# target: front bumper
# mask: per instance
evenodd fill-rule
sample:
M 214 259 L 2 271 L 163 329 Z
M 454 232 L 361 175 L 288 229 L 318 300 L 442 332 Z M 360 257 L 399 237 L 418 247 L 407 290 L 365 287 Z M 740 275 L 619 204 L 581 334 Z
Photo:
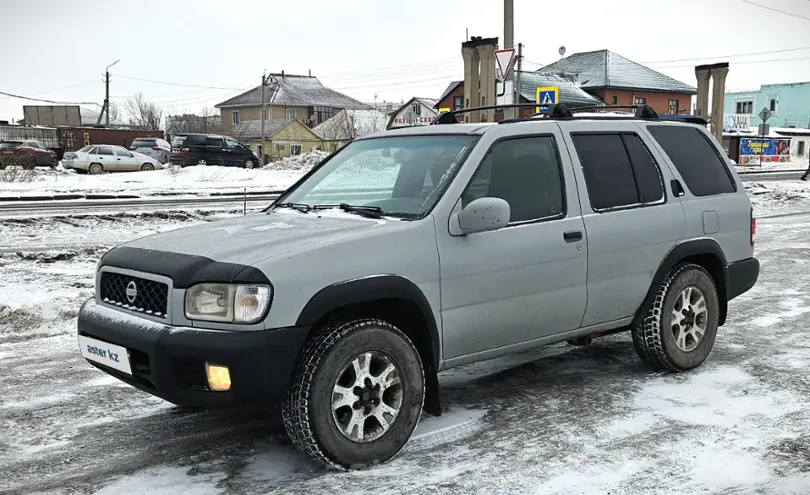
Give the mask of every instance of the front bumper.
M 121 380 L 142 390 L 175 404 L 210 409 L 259 408 L 276 406 L 289 385 L 299 352 L 303 347 L 309 328 L 295 327 L 258 331 L 231 332 L 172 326 L 151 321 L 99 304 L 92 297 L 81 308 L 78 319 L 78 334 L 127 348 L 133 374 L 129 375 L 92 361 L 88 362 Z M 229 366 L 232 388 L 225 392 L 213 392 L 208 389 L 205 368 L 205 362 Z

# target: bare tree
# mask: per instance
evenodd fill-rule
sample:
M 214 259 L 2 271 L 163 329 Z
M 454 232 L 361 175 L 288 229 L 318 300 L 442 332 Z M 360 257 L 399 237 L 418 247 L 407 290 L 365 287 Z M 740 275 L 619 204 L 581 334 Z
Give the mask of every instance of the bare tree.
M 109 106 L 109 110 L 110 120 L 114 122 L 117 122 L 120 116 L 120 107 L 114 103 L 110 103 Z
M 155 103 L 146 100 L 142 92 L 138 92 L 126 101 L 125 105 L 125 109 L 129 117 L 130 122 L 138 126 L 150 129 L 156 129 L 160 128 L 163 118 L 163 111 Z

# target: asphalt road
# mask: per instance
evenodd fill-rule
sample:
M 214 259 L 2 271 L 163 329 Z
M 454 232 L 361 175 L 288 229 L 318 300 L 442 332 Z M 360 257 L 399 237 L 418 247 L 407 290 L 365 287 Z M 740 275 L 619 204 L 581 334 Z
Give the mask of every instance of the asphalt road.
M 0 309 L 0 492 L 6 493 L 384 493 L 623 493 L 806 494 L 810 483 L 810 347 L 806 335 L 810 319 L 810 215 L 761 220 L 756 251 L 762 263 L 761 279 L 754 289 L 731 303 L 728 322 L 719 332 L 715 349 L 703 367 L 681 375 L 650 373 L 636 357 L 628 335 L 616 335 L 580 349 L 562 345 L 453 370 L 441 375 L 443 403 L 449 412 L 442 418 L 425 418 L 420 425 L 420 436 L 390 463 L 353 474 L 324 471 L 290 447 L 274 414 L 219 414 L 179 409 L 118 382 L 80 360 L 75 339 L 75 315 L 81 302 L 92 293 L 93 271 L 99 253 L 91 250 L 60 257 L 0 255 L 4 284 L 0 289 L 0 302 L 18 301 L 19 310 Z

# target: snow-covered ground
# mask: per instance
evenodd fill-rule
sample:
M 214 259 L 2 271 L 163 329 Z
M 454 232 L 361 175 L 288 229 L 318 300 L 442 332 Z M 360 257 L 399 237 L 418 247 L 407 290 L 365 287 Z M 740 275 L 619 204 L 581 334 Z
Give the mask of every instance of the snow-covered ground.
M 771 162 L 763 163 L 762 166 L 757 165 L 739 166 L 735 166 L 736 171 L 739 173 L 743 173 L 767 171 L 807 170 L 808 164 L 808 158 L 798 158 L 792 157 L 791 162 L 777 163 Z
M 80 360 L 75 339 L 77 310 L 93 290 L 93 272 L 103 247 L 145 234 L 211 219 L 199 213 L 169 217 L 142 215 L 33 220 L 10 229 L 10 222 L 0 222 L 2 245 L 25 239 L 19 250 L 54 238 L 74 249 L 0 254 L 0 475 L 0 492 L 141 494 L 196 493 L 463 493 L 636 494 L 739 493 L 808 494 L 810 481 L 810 346 L 806 337 L 810 310 L 810 215 L 765 219 L 758 224 L 757 254 L 762 264 L 761 278 L 753 290 L 731 302 L 728 323 L 720 330 L 714 351 L 702 368 L 680 375 L 650 373 L 637 358 L 627 334 L 604 338 L 583 349 L 562 345 L 451 370 L 441 375 L 442 399 L 448 413 L 440 418 L 425 417 L 407 448 L 391 462 L 365 471 L 346 473 L 325 472 L 291 447 L 276 417 L 262 414 L 227 414 L 182 410 L 120 383 Z M 776 189 L 752 196 L 773 214 L 793 199 L 783 197 L 792 186 L 757 185 Z M 808 206 L 808 189 L 797 192 Z

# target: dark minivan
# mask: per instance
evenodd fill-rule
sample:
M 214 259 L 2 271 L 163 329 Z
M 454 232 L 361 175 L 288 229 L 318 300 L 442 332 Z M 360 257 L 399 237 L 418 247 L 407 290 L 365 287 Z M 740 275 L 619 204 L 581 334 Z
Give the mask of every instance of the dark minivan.
M 171 144 L 171 163 L 182 166 L 201 165 L 235 166 L 250 169 L 259 166 L 259 159 L 249 147 L 228 136 L 208 134 L 198 134 L 184 133 L 173 136 Z

